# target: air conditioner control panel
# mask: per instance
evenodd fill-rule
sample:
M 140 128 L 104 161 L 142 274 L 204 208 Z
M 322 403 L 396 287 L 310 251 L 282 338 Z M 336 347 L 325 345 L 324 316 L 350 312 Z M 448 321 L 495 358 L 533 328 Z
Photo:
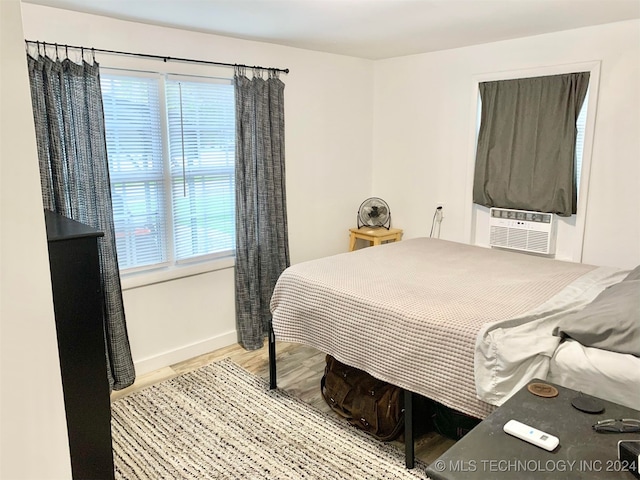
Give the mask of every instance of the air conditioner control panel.
M 548 223 L 546 224 L 552 223 L 553 218 L 553 214 L 509 209 L 495 208 L 491 208 L 491 217 L 511 220 L 515 220 L 522 222 L 527 222 Z

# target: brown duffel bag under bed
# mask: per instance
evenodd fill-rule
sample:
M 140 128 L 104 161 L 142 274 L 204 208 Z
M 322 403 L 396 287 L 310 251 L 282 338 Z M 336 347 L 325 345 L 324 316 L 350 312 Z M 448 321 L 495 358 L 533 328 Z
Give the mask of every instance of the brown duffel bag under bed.
M 403 433 L 404 428 L 403 389 L 375 378 L 363 371 L 342 363 L 327 354 L 325 372 L 321 380 L 321 392 L 328 405 L 337 413 L 353 425 L 369 433 L 380 441 L 390 441 L 395 439 Z

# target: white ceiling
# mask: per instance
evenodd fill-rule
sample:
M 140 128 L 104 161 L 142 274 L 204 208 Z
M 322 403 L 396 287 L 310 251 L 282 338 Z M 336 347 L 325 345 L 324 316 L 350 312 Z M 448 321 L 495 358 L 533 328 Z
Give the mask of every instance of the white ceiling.
M 22 0 L 22 1 L 139 22 L 159 25 L 371 59 L 381 59 L 453 48 L 631 19 L 640 18 L 640 0 Z

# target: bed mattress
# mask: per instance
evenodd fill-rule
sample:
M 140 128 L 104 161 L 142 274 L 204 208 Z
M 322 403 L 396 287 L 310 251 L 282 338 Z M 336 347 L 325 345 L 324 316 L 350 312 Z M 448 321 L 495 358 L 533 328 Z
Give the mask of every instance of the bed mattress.
M 580 280 L 597 272 L 597 267 L 484 248 L 429 238 L 417 238 L 297 264 L 290 267 L 279 278 L 271 300 L 273 327 L 277 340 L 307 344 L 332 355 L 342 362 L 366 371 L 380 379 L 425 396 L 465 413 L 482 419 L 496 407 L 478 398 L 475 386 L 474 363 L 476 340 L 481 333 L 504 322 L 525 323 L 530 312 L 536 312 L 535 319 L 540 318 L 540 307 L 554 304 L 553 299 Z M 570 305 L 585 305 L 592 297 L 580 300 L 578 294 Z

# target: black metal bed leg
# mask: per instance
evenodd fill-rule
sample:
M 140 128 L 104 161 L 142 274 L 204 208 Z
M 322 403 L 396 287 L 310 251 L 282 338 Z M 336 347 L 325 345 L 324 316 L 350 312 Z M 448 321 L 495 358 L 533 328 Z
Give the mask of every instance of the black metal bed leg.
M 413 392 L 404 389 L 404 401 L 405 417 L 404 421 L 405 425 L 404 429 L 405 451 L 405 460 L 406 468 L 410 469 L 414 468 L 414 433 L 413 410 Z
M 269 325 L 268 343 L 269 357 L 269 366 L 270 388 L 272 390 L 277 388 L 276 365 L 275 335 L 273 329 L 271 322 Z

